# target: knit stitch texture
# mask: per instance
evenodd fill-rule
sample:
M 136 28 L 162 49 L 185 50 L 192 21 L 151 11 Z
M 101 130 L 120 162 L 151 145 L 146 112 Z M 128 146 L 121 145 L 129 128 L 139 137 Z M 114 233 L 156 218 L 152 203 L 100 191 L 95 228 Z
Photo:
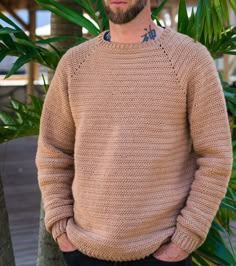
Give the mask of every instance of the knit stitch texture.
M 226 193 L 232 166 L 232 154 L 231 137 L 224 96 L 214 61 L 205 46 L 167 26 L 157 39 L 142 43 L 127 43 L 109 42 L 103 39 L 105 32 L 90 40 L 68 50 L 60 61 L 46 96 L 41 119 L 36 160 L 39 184 L 45 209 L 45 219 L 46 229 L 51 232 L 55 240 L 61 233 L 66 232 L 71 242 L 84 254 L 101 259 L 115 261 L 130 261 L 144 258 L 154 252 L 163 244 L 172 241 L 190 253 L 203 244 L 222 200 Z

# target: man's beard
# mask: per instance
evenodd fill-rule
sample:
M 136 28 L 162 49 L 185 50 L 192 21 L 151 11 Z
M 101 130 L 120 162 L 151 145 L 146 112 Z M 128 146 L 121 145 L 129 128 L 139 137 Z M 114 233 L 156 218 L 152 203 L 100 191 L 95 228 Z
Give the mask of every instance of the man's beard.
M 147 0 L 138 0 L 136 4 L 126 11 L 122 11 L 122 9 L 118 9 L 117 12 L 114 12 L 108 5 L 107 7 L 103 0 L 103 2 L 105 11 L 107 16 L 109 20 L 115 24 L 123 24 L 127 23 L 131 21 L 143 10 L 147 3 Z

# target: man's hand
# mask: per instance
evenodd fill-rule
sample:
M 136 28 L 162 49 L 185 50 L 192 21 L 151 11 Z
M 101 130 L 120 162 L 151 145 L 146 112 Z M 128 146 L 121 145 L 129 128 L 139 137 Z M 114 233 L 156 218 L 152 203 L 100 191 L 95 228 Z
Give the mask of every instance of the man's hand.
M 73 251 L 77 249 L 70 241 L 68 238 L 66 233 L 61 234 L 60 236 L 58 236 L 56 240 L 59 246 L 60 250 L 64 252 L 68 252 Z
M 152 255 L 156 258 L 163 261 L 174 262 L 183 260 L 189 256 L 190 254 L 184 250 L 182 249 L 174 243 L 172 242 L 165 244 L 162 246 L 154 253 Z

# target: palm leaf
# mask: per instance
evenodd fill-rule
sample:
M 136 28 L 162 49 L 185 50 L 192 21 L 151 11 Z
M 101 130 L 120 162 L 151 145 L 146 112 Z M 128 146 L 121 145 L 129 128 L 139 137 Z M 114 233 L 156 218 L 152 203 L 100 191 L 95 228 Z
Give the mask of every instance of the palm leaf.
M 167 2 L 169 0 L 163 0 L 161 4 L 152 12 L 151 16 L 153 20 L 157 20 L 156 21 L 159 26 L 162 26 L 159 21 L 157 17 L 160 12 L 163 8 Z
M 218 18 L 218 22 L 221 28 L 223 28 L 223 20 L 222 16 L 221 7 L 220 0 L 213 0 L 214 7 Z
M 100 30 L 89 20 L 82 15 L 75 11 L 62 4 L 58 3 L 57 1 L 51 0 L 35 0 L 39 5 L 45 9 L 49 10 L 57 15 L 64 18 L 73 23 L 82 27 L 86 28 L 92 35 L 97 36 L 100 32 Z
M 194 265 L 201 266 L 212 266 L 212 262 L 211 264 L 208 259 L 201 255 L 201 256 L 197 253 L 199 252 L 193 252 L 192 259 L 192 260 L 194 264 Z
M 31 104 L 25 104 L 13 98 L 10 99 L 11 106 L 8 106 L 8 108 L 12 113 L 0 112 L 0 119 L 3 123 L 3 125 L 0 125 L 0 143 L 4 142 L 21 137 L 26 136 L 31 136 L 38 135 L 39 131 L 39 126 L 42 109 L 43 105 L 43 101 L 41 98 L 31 95 L 30 94 L 31 100 Z
M 98 18 L 99 23 L 101 31 L 109 29 L 109 22 L 107 17 L 105 11 L 102 0 L 90 0 L 91 3 L 94 9 L 95 14 Z
M 204 33 L 204 40 L 206 44 L 209 39 L 209 41 L 210 43 L 212 39 L 211 22 L 211 4 L 210 0 L 206 0 L 204 1 L 203 2 L 206 16 L 205 20 Z
M 20 68 L 27 63 L 31 61 L 32 57 L 32 55 L 30 54 L 28 55 L 24 55 L 17 59 L 16 61 L 10 70 L 5 77 L 5 79 L 9 77 L 13 74 Z
M 180 0 L 179 4 L 178 17 L 178 31 L 184 34 L 188 33 L 186 31 L 188 27 L 188 16 L 187 12 L 186 1 L 184 0 Z
M 228 10 L 227 1 L 225 0 L 221 0 L 220 3 L 222 11 L 223 16 L 226 21 L 227 25 L 231 24 L 230 23 L 229 13 Z
M 236 12 L 236 4 L 235 0 L 229 0 L 229 2 L 234 12 L 235 14 Z
M 195 30 L 195 37 L 198 41 L 199 40 L 202 38 L 202 34 L 204 26 L 205 20 L 205 12 L 206 10 L 204 8 L 204 3 L 203 5 L 204 0 L 199 0 L 198 3 L 196 15 L 195 28 L 196 32 Z
M 98 18 L 95 12 L 93 7 L 90 2 L 91 1 L 85 0 L 75 0 L 73 1 L 79 5 L 77 6 L 79 6 L 95 21 L 100 27 L 100 23 Z

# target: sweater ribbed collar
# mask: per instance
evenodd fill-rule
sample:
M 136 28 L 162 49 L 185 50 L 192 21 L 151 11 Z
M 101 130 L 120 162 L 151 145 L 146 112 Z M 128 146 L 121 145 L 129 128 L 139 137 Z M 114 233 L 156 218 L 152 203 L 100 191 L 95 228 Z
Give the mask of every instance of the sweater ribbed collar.
M 167 37 L 169 33 L 173 31 L 172 28 L 166 26 L 161 33 L 155 40 L 151 40 L 147 42 L 124 43 L 118 42 L 111 42 L 104 39 L 104 36 L 109 30 L 104 31 L 100 33 L 97 37 L 97 44 L 98 46 L 108 50 L 123 50 L 121 51 L 128 50 L 144 50 L 162 43 Z

